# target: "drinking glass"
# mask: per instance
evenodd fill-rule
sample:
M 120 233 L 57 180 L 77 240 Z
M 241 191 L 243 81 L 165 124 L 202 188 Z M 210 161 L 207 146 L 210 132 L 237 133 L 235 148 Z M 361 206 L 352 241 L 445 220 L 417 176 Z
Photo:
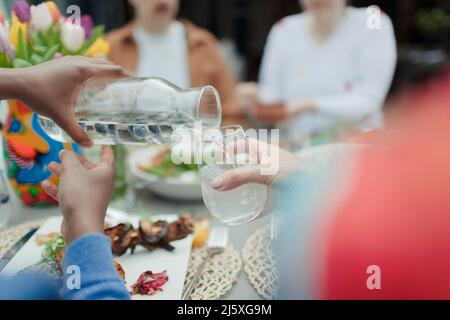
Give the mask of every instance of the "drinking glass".
M 202 164 L 199 165 L 201 181 L 201 186 L 205 205 L 212 215 L 224 223 L 230 225 L 236 225 L 250 222 L 260 216 L 264 208 L 267 197 L 267 187 L 254 183 L 244 185 L 229 191 L 217 191 L 212 186 L 212 182 L 223 174 L 231 170 L 242 168 L 248 168 L 257 165 L 256 161 L 252 162 L 247 146 L 248 139 L 242 127 L 238 126 L 230 126 L 219 129 L 207 131 L 203 138 L 202 145 Z

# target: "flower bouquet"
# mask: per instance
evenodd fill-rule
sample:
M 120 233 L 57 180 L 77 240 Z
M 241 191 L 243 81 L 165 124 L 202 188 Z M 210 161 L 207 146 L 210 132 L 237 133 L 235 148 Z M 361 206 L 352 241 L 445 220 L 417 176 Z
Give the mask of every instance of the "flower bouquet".
M 104 30 L 103 26 L 94 27 L 92 18 L 88 15 L 67 17 L 63 16 L 53 1 L 47 1 L 35 6 L 30 6 L 26 0 L 15 0 L 12 5 L 12 11 L 10 19 L 6 19 L 4 14 L 0 13 L 0 68 L 21 68 L 28 67 L 68 55 L 80 55 L 98 58 L 106 56 L 109 50 L 109 45 L 103 38 Z M 8 101 L 9 107 L 9 112 L 7 120 L 2 129 L 4 141 L 4 151 L 9 179 L 14 189 L 25 205 L 36 206 L 55 204 L 54 200 L 41 189 L 40 184 L 45 178 L 57 184 L 57 178 L 46 168 L 51 161 L 59 161 L 58 156 L 60 150 L 67 149 L 78 151 L 78 146 L 71 144 L 63 144 L 53 140 L 45 134 L 38 124 L 37 116 L 20 101 Z

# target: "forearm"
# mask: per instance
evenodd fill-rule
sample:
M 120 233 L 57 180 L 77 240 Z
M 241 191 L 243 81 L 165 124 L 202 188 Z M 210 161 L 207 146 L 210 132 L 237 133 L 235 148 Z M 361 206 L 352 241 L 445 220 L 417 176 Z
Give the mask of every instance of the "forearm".
M 11 99 L 21 99 L 25 91 L 26 87 L 25 80 L 26 76 L 23 69 L 0 69 L 0 100 Z
M 66 252 L 63 263 L 65 273 L 63 298 L 73 300 L 120 300 L 131 299 L 123 281 L 114 266 L 111 248 L 111 242 L 107 237 L 101 234 L 89 234 L 78 239 L 71 243 Z
M 383 105 L 383 99 L 379 96 L 368 93 L 355 93 L 353 94 L 344 94 L 331 96 L 321 97 L 317 99 L 317 110 L 321 113 L 326 114 L 342 121 L 358 121 L 382 109 Z

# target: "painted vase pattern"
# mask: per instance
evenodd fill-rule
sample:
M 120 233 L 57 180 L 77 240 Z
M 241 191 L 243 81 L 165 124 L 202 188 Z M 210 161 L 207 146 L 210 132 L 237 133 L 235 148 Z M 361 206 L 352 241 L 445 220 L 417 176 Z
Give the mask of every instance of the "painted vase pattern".
M 15 100 L 8 101 L 9 107 L 9 113 L 6 122 L 3 127 L 4 146 L 4 155 L 10 183 L 18 196 L 26 206 L 39 206 L 57 205 L 56 201 L 45 193 L 39 184 L 47 179 L 54 183 L 58 184 L 58 177 L 52 174 L 48 169 L 48 164 L 53 161 L 59 162 L 59 152 L 64 149 L 79 152 L 79 147 L 74 144 L 63 144 L 53 140 L 45 134 L 39 125 L 37 115 L 20 102 Z

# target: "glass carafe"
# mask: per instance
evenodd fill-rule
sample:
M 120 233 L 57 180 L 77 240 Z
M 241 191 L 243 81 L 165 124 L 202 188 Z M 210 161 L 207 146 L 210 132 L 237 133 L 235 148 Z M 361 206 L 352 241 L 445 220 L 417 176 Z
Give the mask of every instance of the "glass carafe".
M 128 78 L 119 80 L 101 79 L 90 81 L 81 92 L 77 100 L 75 108 L 75 114 L 80 126 L 91 138 L 95 144 L 113 145 L 118 144 L 164 144 L 170 142 L 172 133 L 178 129 L 190 129 L 199 123 L 204 128 L 219 128 L 221 121 L 221 103 L 217 90 L 211 86 L 183 90 L 165 80 L 157 78 Z M 62 142 L 71 142 L 70 137 L 49 118 L 39 116 L 39 122 L 44 131 L 53 139 Z

